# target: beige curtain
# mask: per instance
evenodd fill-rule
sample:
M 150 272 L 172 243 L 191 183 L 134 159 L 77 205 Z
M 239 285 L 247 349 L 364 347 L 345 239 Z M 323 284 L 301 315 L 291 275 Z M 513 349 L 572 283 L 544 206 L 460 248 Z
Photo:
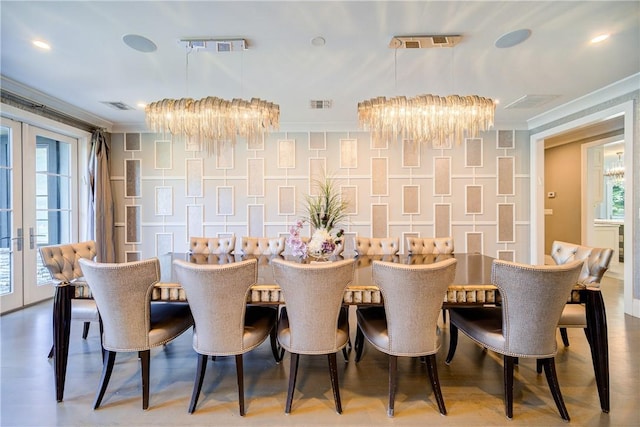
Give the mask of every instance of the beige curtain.
M 92 135 L 88 170 L 89 192 L 88 230 L 90 239 L 96 240 L 97 262 L 115 262 L 114 208 L 114 204 L 112 196 L 109 169 L 109 153 L 110 149 L 109 142 L 102 130 L 96 130 Z

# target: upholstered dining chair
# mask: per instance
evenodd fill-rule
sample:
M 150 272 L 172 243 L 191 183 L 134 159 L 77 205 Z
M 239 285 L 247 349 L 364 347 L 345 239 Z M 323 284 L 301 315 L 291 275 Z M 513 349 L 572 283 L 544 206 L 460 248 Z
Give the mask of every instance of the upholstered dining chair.
M 141 363 L 142 389 L 143 396 L 142 407 L 147 410 L 149 403 L 149 379 L 150 349 L 168 343 L 193 326 L 193 320 L 189 307 L 186 303 L 161 302 L 151 303 L 151 296 L 154 285 L 160 278 L 160 263 L 156 257 L 147 260 L 122 263 L 99 263 L 89 260 L 81 259 L 80 263 L 97 305 L 103 325 L 103 342 L 104 355 L 103 369 L 99 387 L 94 403 L 94 410 L 100 406 L 110 379 L 117 352 L 138 352 Z
M 576 260 L 583 260 L 584 264 L 577 281 L 577 284 L 586 288 L 593 292 L 600 292 L 600 283 L 609 266 L 613 253 L 613 249 L 609 248 L 602 248 L 590 247 L 559 241 L 552 242 L 551 256 L 557 265 L 561 265 Z M 558 325 L 560 331 L 564 346 L 569 346 L 569 342 L 566 328 L 582 328 L 587 335 L 586 308 L 584 304 L 577 304 L 567 304 L 564 309 Z
M 276 255 L 281 255 L 285 249 L 285 237 L 283 236 L 274 238 L 264 237 L 255 237 L 243 236 L 241 239 L 239 251 L 245 255 L 263 255 L 267 256 Z
M 410 255 L 433 254 L 450 254 L 454 253 L 454 242 L 452 237 L 441 237 L 437 238 L 433 237 L 406 237 L 406 252 Z
M 556 266 L 536 266 L 498 260 L 494 260 L 492 268 L 492 282 L 498 287 L 502 300 L 501 306 L 492 308 L 450 308 L 450 345 L 446 363 L 450 365 L 456 350 L 459 330 L 474 341 L 487 349 L 503 355 L 504 365 L 505 412 L 508 418 L 513 418 L 513 379 L 514 365 L 517 358 L 533 358 L 541 360 L 552 395 L 562 418 L 569 422 L 569 415 L 563 400 L 558 382 L 555 368 L 556 340 L 556 328 L 567 298 L 579 275 L 583 262 L 579 260 Z
M 43 246 L 38 249 L 43 263 L 49 272 L 56 290 L 64 286 L 74 286 L 74 297 L 71 302 L 71 319 L 84 322 L 82 338 L 86 340 L 90 327 L 90 322 L 99 322 L 98 310 L 83 276 L 79 262 L 80 258 L 89 259 L 94 259 L 96 255 L 95 241 L 91 240 L 77 243 Z M 47 357 L 53 357 L 53 345 Z
M 224 254 L 230 254 L 234 251 L 236 242 L 235 235 L 227 237 L 190 237 L 189 250 L 190 253 L 199 254 L 213 254 L 217 255 Z
M 354 249 L 357 255 L 396 255 L 399 251 L 399 238 L 395 237 L 379 238 L 373 238 L 358 236 L 354 237 Z
M 257 306 L 247 306 L 247 296 L 251 286 L 255 284 L 257 279 L 257 260 L 251 259 L 232 264 L 220 265 L 200 265 L 181 260 L 174 260 L 174 266 L 178 281 L 185 291 L 194 320 L 193 348 L 198 355 L 197 370 L 189 409 L 189 413 L 193 413 L 196 407 L 206 370 L 208 356 L 235 356 L 238 391 L 239 412 L 241 416 L 245 416 L 243 366 L 243 354 L 259 346 L 275 328 L 277 317 L 277 307 Z
M 373 283 L 379 287 L 384 301 L 384 308 L 376 307 L 357 308 L 358 334 L 356 341 L 356 351 L 361 354 L 364 336 L 377 349 L 389 355 L 389 393 L 388 416 L 394 416 L 395 391 L 397 384 L 397 360 L 399 356 L 414 357 L 425 357 L 429 376 L 439 410 L 442 415 L 447 413 L 440 386 L 436 363 L 436 354 L 441 346 L 437 320 L 448 286 L 454 281 L 457 260 L 452 258 L 432 264 L 422 265 L 410 265 L 378 261 L 374 261 L 372 271 Z
M 343 305 L 345 288 L 353 281 L 355 266 L 355 259 L 348 259 L 339 261 L 304 264 L 274 258 L 272 265 L 275 281 L 281 288 L 284 294 L 285 304 L 281 311 L 278 323 L 278 339 L 282 347 L 291 354 L 289 382 L 285 412 L 290 414 L 297 375 L 299 355 L 328 355 L 329 367 L 336 412 L 342 413 L 337 370 L 336 353 L 347 345 L 349 334 L 348 312 Z

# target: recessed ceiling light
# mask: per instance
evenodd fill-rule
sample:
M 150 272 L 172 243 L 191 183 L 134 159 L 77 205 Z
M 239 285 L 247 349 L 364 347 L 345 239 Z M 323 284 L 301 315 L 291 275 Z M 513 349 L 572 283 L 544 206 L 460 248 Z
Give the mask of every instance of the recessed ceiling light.
M 601 34 L 591 39 L 591 43 L 598 43 L 603 41 L 609 38 L 610 34 Z
M 326 41 L 323 37 L 319 36 L 315 37 L 311 40 L 311 43 L 313 46 L 320 47 L 325 45 Z
M 144 102 L 139 102 L 135 105 L 137 105 L 137 107 L 142 109 L 146 108 L 147 104 Z
M 495 42 L 495 47 L 500 48 L 509 48 L 514 46 L 523 42 L 531 36 L 531 30 L 527 29 L 521 29 L 506 33 L 499 37 Z
M 134 34 L 127 34 L 122 37 L 123 42 L 128 46 L 135 50 L 145 53 L 153 52 L 157 50 L 157 47 L 155 43 L 146 37 Z
M 48 50 L 52 49 L 51 48 L 51 47 L 47 42 L 40 40 L 34 40 L 32 43 L 37 47 L 41 49 Z

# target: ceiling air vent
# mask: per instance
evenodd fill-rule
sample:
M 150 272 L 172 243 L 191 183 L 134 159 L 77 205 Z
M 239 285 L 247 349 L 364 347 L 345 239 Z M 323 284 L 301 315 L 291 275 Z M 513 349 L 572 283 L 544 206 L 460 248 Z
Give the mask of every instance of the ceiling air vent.
M 187 38 L 179 40 L 179 44 L 188 49 L 192 49 L 196 51 L 210 51 L 219 53 L 226 52 L 240 51 L 247 50 L 248 44 L 246 40 L 241 38 L 228 38 L 223 39 L 207 38 Z
M 451 47 L 455 46 L 460 41 L 462 37 L 458 35 L 416 35 L 412 36 L 394 36 L 389 43 L 389 48 L 400 49 L 421 49 L 428 48 Z
M 526 95 L 505 106 L 504 109 L 522 109 L 535 108 L 540 107 L 560 97 L 560 95 Z
M 311 100 L 310 103 L 310 108 L 313 109 L 328 109 L 332 108 L 332 100 Z
M 134 110 L 134 108 L 128 105 L 123 102 L 115 101 L 102 101 L 102 103 L 116 110 L 125 111 L 130 110 Z

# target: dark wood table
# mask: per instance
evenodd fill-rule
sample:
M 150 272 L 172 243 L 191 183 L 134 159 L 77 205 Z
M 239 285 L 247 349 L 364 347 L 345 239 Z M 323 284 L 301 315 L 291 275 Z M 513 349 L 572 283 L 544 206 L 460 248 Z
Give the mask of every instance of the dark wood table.
M 356 268 L 353 284 L 348 286 L 345 292 L 344 303 L 352 305 L 376 305 L 382 303 L 379 289 L 372 282 L 371 266 L 374 260 L 379 260 L 409 264 L 428 264 L 453 257 L 458 260 L 455 279 L 443 299 L 443 307 L 464 306 L 493 306 L 500 303 L 500 297 L 496 287 L 491 282 L 491 269 L 494 258 L 480 254 L 457 253 L 449 255 L 424 255 L 366 256 L 356 257 Z M 218 264 L 225 264 L 253 258 L 258 259 L 258 283 L 253 286 L 247 298 L 247 303 L 260 303 L 283 304 L 284 299 L 279 287 L 275 283 L 270 262 L 274 257 L 235 255 L 231 254 L 213 255 L 182 253 L 170 253 L 159 256 L 161 268 L 161 281 L 155 285 L 152 294 L 152 301 L 186 301 L 186 296 L 181 286 L 173 281 L 173 270 L 172 263 L 174 259 L 182 259 L 197 263 Z M 596 379 L 602 410 L 609 413 L 609 375 L 607 325 L 604 303 L 600 292 L 576 286 L 572 293 L 568 303 L 585 303 L 587 307 L 587 332 L 591 349 Z M 56 394 L 58 402 L 63 400 L 68 354 L 71 311 L 71 299 L 75 296 L 74 284 L 67 286 L 57 287 L 54 298 L 54 347 Z M 297 260 L 293 257 L 278 256 L 284 259 Z

